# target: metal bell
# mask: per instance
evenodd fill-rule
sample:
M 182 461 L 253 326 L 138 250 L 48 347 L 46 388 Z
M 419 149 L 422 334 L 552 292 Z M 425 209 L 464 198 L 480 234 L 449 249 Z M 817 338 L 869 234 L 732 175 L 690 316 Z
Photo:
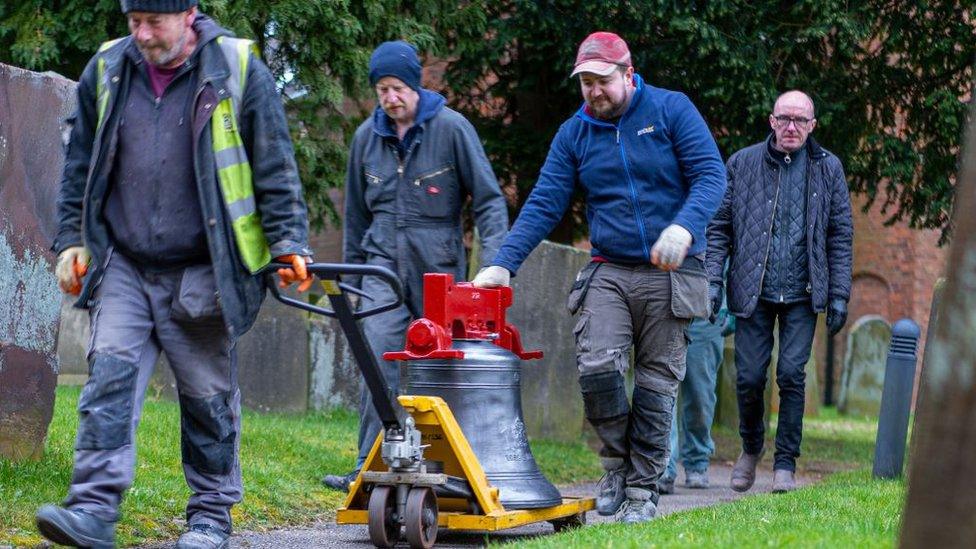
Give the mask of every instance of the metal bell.
M 521 368 L 523 359 L 541 358 L 541 351 L 523 351 L 518 330 L 505 322 L 505 311 L 512 303 L 511 288 L 479 289 L 468 283 L 454 284 L 452 275 L 427 273 L 424 278 L 424 317 L 413 322 L 407 331 L 405 351 L 383 354 L 387 360 L 407 360 L 406 394 L 440 397 L 447 403 L 486 475 L 490 485 L 499 489 L 499 498 L 505 509 L 529 509 L 550 507 L 562 503 L 561 494 L 540 471 L 527 440 L 521 402 Z
M 561 504 L 561 495 L 538 468 L 527 439 L 521 403 L 521 360 L 514 353 L 483 340 L 454 340 L 453 348 L 464 352 L 464 359 L 418 360 L 408 362 L 406 393 L 441 397 L 448 404 L 478 459 L 491 485 L 499 488 L 499 497 L 505 509 L 527 509 L 548 507 Z

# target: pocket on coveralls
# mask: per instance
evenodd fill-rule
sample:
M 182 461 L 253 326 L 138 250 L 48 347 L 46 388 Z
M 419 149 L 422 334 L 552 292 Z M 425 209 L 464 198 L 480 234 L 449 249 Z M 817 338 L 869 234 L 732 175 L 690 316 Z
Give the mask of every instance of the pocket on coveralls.
M 458 183 L 454 171 L 454 165 L 447 164 L 419 175 L 411 182 L 420 208 L 420 215 L 431 218 L 454 218 L 458 205 Z

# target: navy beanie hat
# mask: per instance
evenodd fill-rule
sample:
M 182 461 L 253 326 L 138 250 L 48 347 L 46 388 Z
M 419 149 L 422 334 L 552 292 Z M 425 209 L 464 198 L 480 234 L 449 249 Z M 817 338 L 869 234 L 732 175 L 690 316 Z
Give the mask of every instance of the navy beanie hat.
M 386 76 L 392 76 L 402 81 L 415 91 L 420 91 L 421 67 L 416 49 L 408 43 L 403 41 L 391 41 L 383 43 L 376 48 L 372 54 L 369 63 L 369 80 L 371 85 L 375 85 L 377 81 Z
M 192 7 L 197 5 L 197 0 L 121 0 L 122 13 L 126 14 L 132 11 L 158 13 L 178 13 L 186 11 Z

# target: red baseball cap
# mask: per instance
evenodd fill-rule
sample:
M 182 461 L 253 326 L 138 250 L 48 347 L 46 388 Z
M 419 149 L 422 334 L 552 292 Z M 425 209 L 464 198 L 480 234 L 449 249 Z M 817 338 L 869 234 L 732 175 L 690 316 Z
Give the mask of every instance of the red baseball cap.
M 605 76 L 622 67 L 631 67 L 631 55 L 625 41 L 615 33 L 601 31 L 590 34 L 580 45 L 571 77 L 583 72 L 592 73 L 601 76 Z

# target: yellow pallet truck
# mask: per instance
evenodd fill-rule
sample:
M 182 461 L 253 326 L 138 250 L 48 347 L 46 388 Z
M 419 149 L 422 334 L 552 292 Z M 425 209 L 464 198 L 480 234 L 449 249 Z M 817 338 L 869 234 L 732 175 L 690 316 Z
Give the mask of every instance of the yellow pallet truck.
M 594 509 L 594 498 L 563 497 L 560 504 L 538 509 L 506 510 L 500 500 L 498 488 L 492 486 L 448 405 L 440 397 L 413 395 L 395 396 L 386 383 L 357 320 L 394 309 L 403 303 L 402 287 L 396 275 L 387 268 L 369 265 L 312 263 L 308 271 L 319 278 L 332 308 L 321 307 L 280 293 L 272 280 L 268 285 L 273 295 L 283 303 L 314 313 L 337 319 L 363 376 L 384 429 L 373 446 L 359 475 L 351 484 L 344 504 L 337 514 L 338 524 L 367 524 L 371 542 L 378 547 L 393 547 L 401 537 L 401 531 L 412 548 L 429 548 L 434 545 L 439 527 L 461 531 L 496 531 L 543 521 L 552 523 L 556 531 L 585 524 L 586 511 Z M 393 300 L 353 312 L 348 293 L 373 301 L 364 291 L 342 282 L 342 277 L 377 277 L 387 284 L 396 296 Z M 273 265 L 272 269 L 289 265 Z

